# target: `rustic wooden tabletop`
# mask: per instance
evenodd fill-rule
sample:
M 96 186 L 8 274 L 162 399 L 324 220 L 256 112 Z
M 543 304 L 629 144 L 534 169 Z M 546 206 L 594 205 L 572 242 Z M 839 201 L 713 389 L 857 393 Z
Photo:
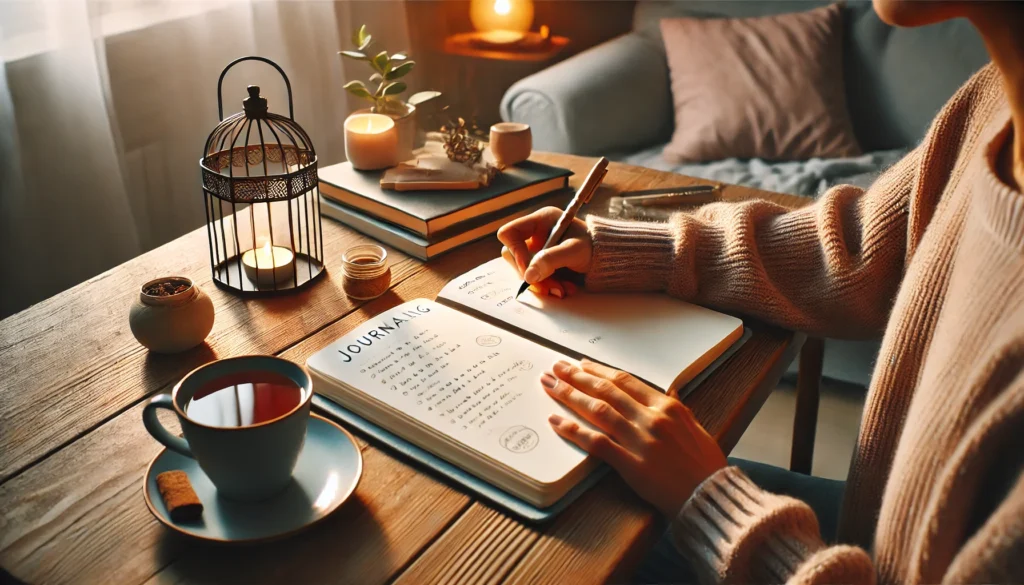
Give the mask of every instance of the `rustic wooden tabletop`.
M 663 524 L 614 474 L 609 476 L 548 525 L 526 525 L 360 438 L 365 471 L 355 496 L 330 518 L 302 534 L 279 542 L 252 546 L 215 545 L 194 541 L 165 529 L 148 511 L 141 492 L 145 468 L 162 447 L 145 431 L 140 417 L 144 402 L 155 393 L 166 392 L 189 370 L 217 358 L 247 354 L 273 354 L 299 362 L 371 316 L 412 298 L 433 297 L 448 280 L 497 255 L 501 246 L 491 237 L 425 263 L 392 251 L 393 288 L 383 296 L 368 302 L 350 300 L 341 290 L 341 251 L 367 238 L 325 218 L 323 229 L 328 278 L 295 295 L 246 301 L 217 289 L 211 281 L 205 230 L 201 228 L 0 322 L 0 567 L 28 583 L 246 582 L 341 583 L 602 582 L 627 575 Z M 727 452 L 733 447 L 799 349 L 802 335 L 755 323 L 753 337 L 685 401 Z M 150 354 L 133 339 L 128 326 L 128 309 L 142 282 L 168 273 L 189 276 L 213 297 L 217 320 L 206 344 L 176 357 Z M 604 198 L 615 192 L 700 183 L 694 178 L 613 163 L 602 190 Z M 727 185 L 724 199 L 768 198 L 793 207 L 806 203 L 802 198 Z M 572 169 L 578 185 L 594 161 L 583 157 L 536 153 L 534 159 Z

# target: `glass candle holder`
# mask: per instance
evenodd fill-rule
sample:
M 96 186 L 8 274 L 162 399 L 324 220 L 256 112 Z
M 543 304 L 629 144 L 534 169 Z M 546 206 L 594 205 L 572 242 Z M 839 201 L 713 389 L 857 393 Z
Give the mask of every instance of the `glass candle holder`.
M 342 257 L 343 269 L 343 288 L 347 295 L 353 299 L 364 300 L 376 298 L 388 290 L 391 282 L 391 273 L 387 258 L 387 251 L 379 245 L 366 244 L 352 247 L 345 251 Z

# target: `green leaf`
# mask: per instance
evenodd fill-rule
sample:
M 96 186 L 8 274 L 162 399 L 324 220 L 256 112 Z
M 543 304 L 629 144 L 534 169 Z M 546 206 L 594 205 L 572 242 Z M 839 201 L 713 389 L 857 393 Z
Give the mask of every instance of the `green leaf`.
M 353 44 L 361 51 L 365 49 L 372 39 L 371 35 L 368 34 L 366 25 L 364 23 L 353 35 L 352 40 Z
M 341 55 L 352 59 L 359 60 L 366 60 L 369 58 L 364 53 L 357 51 L 344 50 L 337 52 Z
M 385 78 L 389 80 L 397 79 L 403 77 L 411 71 L 415 65 L 415 61 L 408 61 L 396 67 L 395 67 L 386 73 Z
M 395 95 L 403 92 L 408 88 L 404 82 L 395 82 L 386 86 L 383 91 L 383 95 L 387 96 L 390 95 Z
M 357 97 L 368 98 L 372 97 L 371 94 L 362 81 L 354 80 L 344 84 L 344 89 L 345 89 Z
M 388 56 L 387 51 L 382 51 L 373 58 L 371 63 L 376 70 L 382 74 L 387 73 L 389 65 L 389 60 Z
M 403 61 L 407 59 L 408 58 L 406 54 L 402 53 L 397 53 L 393 55 L 392 54 L 391 59 L 394 61 Z
M 422 91 L 414 94 L 407 99 L 408 104 L 415 106 L 441 96 L 441 92 L 437 91 Z
M 385 78 L 379 73 L 374 73 L 369 77 L 369 82 L 374 83 L 380 83 Z

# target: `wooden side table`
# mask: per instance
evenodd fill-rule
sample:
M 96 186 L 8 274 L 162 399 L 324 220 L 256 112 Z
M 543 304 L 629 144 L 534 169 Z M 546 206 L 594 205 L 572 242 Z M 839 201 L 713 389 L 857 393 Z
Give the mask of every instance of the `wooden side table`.
M 508 61 L 546 62 L 555 58 L 568 46 L 570 41 L 567 37 L 557 35 L 550 37 L 550 43 L 545 50 L 523 50 L 488 48 L 481 48 L 473 42 L 478 38 L 478 33 L 459 33 L 446 37 L 443 47 L 446 54 L 487 60 Z

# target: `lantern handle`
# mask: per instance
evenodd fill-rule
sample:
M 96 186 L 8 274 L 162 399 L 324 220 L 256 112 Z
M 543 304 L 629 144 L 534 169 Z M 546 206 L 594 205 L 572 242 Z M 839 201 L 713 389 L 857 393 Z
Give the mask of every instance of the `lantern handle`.
M 217 89 L 218 95 L 218 115 L 220 120 L 224 121 L 223 110 L 222 87 L 223 80 L 229 70 L 238 63 L 251 60 L 260 61 L 270 65 L 278 71 L 284 80 L 287 89 L 289 113 L 289 118 L 294 121 L 294 113 L 291 84 L 289 79 L 281 67 L 273 61 L 264 57 L 258 56 L 247 56 L 236 59 L 227 65 L 219 76 Z

